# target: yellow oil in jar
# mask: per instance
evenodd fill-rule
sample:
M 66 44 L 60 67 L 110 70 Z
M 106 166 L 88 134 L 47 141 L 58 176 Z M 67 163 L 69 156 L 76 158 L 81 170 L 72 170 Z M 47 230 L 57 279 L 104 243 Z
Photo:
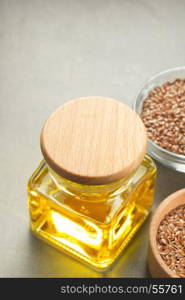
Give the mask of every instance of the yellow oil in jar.
M 112 264 L 120 253 L 126 246 L 134 234 L 141 225 L 149 213 L 153 200 L 154 188 L 156 169 L 152 159 L 146 155 L 143 161 L 134 173 L 127 178 L 115 183 L 102 186 L 89 186 L 71 182 L 53 173 L 44 161 L 40 165 L 36 170 L 30 179 L 28 185 L 28 193 L 31 228 L 34 234 L 60 250 L 64 251 L 95 268 L 104 270 Z

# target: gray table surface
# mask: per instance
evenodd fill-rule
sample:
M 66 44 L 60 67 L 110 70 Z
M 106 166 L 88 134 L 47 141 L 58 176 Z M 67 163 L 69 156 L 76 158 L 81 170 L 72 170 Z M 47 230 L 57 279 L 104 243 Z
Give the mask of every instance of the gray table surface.
M 26 186 L 27 180 L 42 158 L 39 146 L 39 139 L 40 129 L 44 121 L 54 109 L 66 101 L 79 96 L 96 95 L 113 97 L 131 106 L 139 89 L 145 81 L 157 72 L 173 67 L 183 65 L 185 61 L 185 40 L 184 36 L 185 20 L 185 1 L 159 0 L 124 0 L 84 0 L 48 1 L 0 0 L 0 154 L 0 277 L 143 277 L 150 276 L 147 269 L 146 257 L 147 253 L 149 218 L 114 266 L 106 272 L 102 274 L 92 270 L 33 237 L 30 233 L 27 205 Z M 185 175 L 171 170 L 157 164 L 158 170 L 158 176 L 154 208 L 169 194 L 185 186 Z

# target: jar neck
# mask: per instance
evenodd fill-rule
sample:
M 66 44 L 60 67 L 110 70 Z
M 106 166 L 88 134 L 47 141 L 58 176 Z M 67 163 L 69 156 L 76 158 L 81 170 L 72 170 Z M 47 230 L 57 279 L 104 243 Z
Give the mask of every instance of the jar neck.
M 73 197 L 81 199 L 79 200 L 90 201 L 101 201 L 106 200 L 109 196 L 109 198 L 118 195 L 124 191 L 128 186 L 134 173 L 136 172 L 136 170 L 127 176 L 118 181 L 112 183 L 101 185 L 87 185 L 74 182 L 67 179 L 63 177 L 57 173 L 46 163 L 48 168 L 49 173 L 56 186 L 65 193 Z

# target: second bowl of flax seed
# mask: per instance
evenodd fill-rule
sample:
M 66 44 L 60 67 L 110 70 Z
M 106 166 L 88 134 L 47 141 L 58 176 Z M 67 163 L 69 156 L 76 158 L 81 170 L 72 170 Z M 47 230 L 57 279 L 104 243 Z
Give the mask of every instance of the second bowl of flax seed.
M 185 66 L 183 67 L 179 67 L 167 70 L 156 75 L 149 80 L 138 93 L 134 107 L 135 111 L 141 116 L 147 130 L 148 136 L 148 152 L 152 157 L 168 167 L 181 172 L 185 172 Z

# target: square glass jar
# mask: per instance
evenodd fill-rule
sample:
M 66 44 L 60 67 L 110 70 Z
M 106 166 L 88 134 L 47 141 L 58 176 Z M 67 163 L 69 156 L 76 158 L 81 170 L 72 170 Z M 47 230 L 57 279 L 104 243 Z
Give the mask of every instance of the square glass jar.
M 141 164 L 130 175 L 112 183 L 101 185 L 92 185 L 80 184 L 66 179 L 58 174 L 43 160 L 31 177 L 28 183 L 28 191 L 29 209 L 31 224 L 31 229 L 34 234 L 56 248 L 65 252 L 99 270 L 104 270 L 112 264 L 125 247 L 146 218 L 150 211 L 153 200 L 154 188 L 156 173 L 156 167 L 151 158 L 146 154 Z

